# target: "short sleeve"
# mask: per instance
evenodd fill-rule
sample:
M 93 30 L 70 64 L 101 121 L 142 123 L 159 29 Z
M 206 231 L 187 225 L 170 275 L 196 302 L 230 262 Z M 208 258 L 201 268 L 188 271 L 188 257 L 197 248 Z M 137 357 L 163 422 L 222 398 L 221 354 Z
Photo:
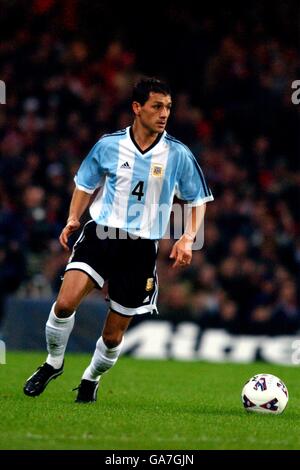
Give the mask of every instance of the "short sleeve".
M 82 162 L 78 171 L 74 178 L 75 183 L 77 188 L 83 191 L 91 194 L 101 185 L 103 178 L 104 174 L 103 170 L 101 166 L 101 143 L 99 140 L 94 146 Z
M 182 162 L 180 174 L 177 183 L 176 191 L 175 193 L 178 198 L 189 202 L 189 205 L 194 206 L 201 205 L 214 199 L 210 189 L 207 184 L 201 169 L 193 154 L 185 147 L 182 156 Z

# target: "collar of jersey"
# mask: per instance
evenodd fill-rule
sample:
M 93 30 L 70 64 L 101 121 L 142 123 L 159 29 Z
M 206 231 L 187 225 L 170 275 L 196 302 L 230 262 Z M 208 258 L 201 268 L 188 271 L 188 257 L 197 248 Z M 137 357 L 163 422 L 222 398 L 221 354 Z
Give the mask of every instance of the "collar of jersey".
M 139 152 L 143 155 L 150 151 L 152 149 L 158 144 L 161 139 L 163 135 L 163 133 L 158 134 L 157 138 L 155 140 L 147 149 L 143 150 L 140 148 L 135 139 L 133 134 L 132 127 L 129 127 L 129 134 L 132 142 Z

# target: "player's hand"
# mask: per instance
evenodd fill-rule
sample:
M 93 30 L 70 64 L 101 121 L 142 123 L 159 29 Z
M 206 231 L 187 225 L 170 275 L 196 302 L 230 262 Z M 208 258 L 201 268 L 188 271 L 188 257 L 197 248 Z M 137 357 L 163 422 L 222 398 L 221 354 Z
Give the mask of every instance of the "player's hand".
M 184 267 L 188 266 L 191 262 L 192 258 L 192 247 L 193 241 L 183 235 L 173 246 L 173 247 L 171 251 L 170 258 L 175 260 L 172 266 L 172 268 L 174 268 L 178 266 Z
M 66 226 L 64 228 L 61 233 L 59 240 L 61 244 L 65 250 L 69 251 L 69 248 L 67 244 L 69 236 L 75 231 L 79 229 L 80 227 L 80 222 L 76 219 L 69 219 Z

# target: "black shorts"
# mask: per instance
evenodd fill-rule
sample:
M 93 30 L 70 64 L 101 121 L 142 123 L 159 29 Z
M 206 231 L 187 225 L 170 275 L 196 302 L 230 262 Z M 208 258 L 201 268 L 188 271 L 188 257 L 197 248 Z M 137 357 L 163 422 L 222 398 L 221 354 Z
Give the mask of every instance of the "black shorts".
M 66 267 L 66 271 L 73 270 L 79 270 L 85 272 L 94 282 L 96 287 L 101 289 L 105 281 L 108 281 L 108 291 L 111 310 L 121 314 L 130 316 L 150 312 L 157 312 L 156 305 L 158 290 L 158 284 L 156 270 L 156 261 L 159 241 L 139 238 L 133 239 L 128 235 L 126 239 L 118 238 L 114 239 L 108 238 L 102 239 L 97 236 L 97 224 L 91 219 L 85 225 L 73 248 L 72 254 Z M 117 237 L 120 232 L 116 229 Z

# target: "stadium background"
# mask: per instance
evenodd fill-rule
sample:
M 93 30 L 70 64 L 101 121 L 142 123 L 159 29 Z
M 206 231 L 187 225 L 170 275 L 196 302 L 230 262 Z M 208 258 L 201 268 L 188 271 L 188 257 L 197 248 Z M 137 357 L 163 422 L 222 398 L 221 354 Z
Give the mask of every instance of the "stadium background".
M 1 0 L 0 79 L 6 83 L 7 105 L 0 105 L 0 290 L 2 336 L 9 347 L 38 348 L 49 307 L 59 288 L 61 275 L 68 257 L 58 244 L 58 236 L 65 222 L 73 185 L 73 177 L 83 157 L 100 136 L 131 123 L 130 90 L 136 78 L 143 74 L 158 76 L 168 81 L 173 89 L 174 108 L 168 131 L 190 146 L 202 167 L 215 197 L 215 202 L 208 204 L 205 227 L 205 249 L 194 254 L 192 265 L 184 270 L 171 270 L 168 258 L 172 242 L 165 240 L 160 245 L 159 274 L 161 279 L 158 322 L 169 321 L 178 326 L 182 322 L 195 324 L 203 330 L 221 329 L 235 335 L 296 335 L 300 328 L 299 288 L 300 262 L 299 188 L 300 106 L 291 104 L 292 82 L 300 77 L 299 44 L 299 6 L 297 1 L 255 1 L 220 7 L 213 1 L 194 6 L 175 2 L 152 2 L 145 12 L 142 2 L 127 2 L 112 8 L 110 1 L 96 2 L 61 0 Z M 96 292 L 82 308 L 86 310 L 79 320 L 77 350 L 94 349 L 84 340 L 92 338 L 98 313 L 106 310 L 105 301 Z

